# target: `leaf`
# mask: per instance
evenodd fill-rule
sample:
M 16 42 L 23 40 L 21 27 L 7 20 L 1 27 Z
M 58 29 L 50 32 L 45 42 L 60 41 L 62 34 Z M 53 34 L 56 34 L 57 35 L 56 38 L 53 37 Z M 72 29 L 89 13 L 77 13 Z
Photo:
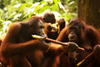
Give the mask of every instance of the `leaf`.
M 59 2 L 58 3 L 61 9 L 62 8 L 64 11 L 65 13 L 66 11 L 63 5 Z
M 19 13 L 20 12 L 22 11 L 24 7 L 26 7 L 27 4 L 25 3 L 26 4 L 22 4 L 19 9 Z
M 58 4 L 57 0 L 53 0 L 55 4 L 58 11 L 59 11 Z
M 14 20 L 18 20 L 18 18 L 22 16 L 22 13 L 18 13 L 20 14 L 16 14 L 13 19 Z
M 17 12 L 13 12 L 7 19 L 12 18 L 16 13 Z

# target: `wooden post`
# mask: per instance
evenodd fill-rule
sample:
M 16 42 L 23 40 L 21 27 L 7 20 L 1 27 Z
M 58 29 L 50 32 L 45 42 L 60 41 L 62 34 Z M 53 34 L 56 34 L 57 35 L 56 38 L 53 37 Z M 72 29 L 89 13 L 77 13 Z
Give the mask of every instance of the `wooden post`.
M 86 21 L 86 24 L 92 25 L 100 31 L 100 0 L 77 0 L 78 8 L 78 17 L 84 21 L 85 23 Z

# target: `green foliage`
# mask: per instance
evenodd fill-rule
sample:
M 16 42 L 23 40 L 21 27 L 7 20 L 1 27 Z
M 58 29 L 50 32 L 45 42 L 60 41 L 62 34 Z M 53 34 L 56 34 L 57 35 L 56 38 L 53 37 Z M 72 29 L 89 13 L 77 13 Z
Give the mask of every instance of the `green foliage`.
M 27 20 L 31 17 L 35 15 L 43 15 L 44 12 L 49 11 L 54 12 L 54 13 L 56 17 L 56 18 L 60 19 L 58 18 L 64 17 L 67 23 L 70 19 L 71 19 L 75 17 L 77 17 L 77 4 L 76 0 L 0 0 L 0 4 L 1 4 L 0 7 L 1 7 L 0 10 L 0 32 L 1 30 L 2 34 L 5 34 L 7 31 L 10 24 L 15 22 L 18 21 L 23 21 Z M 2 5 L 4 5 L 4 7 L 1 6 Z

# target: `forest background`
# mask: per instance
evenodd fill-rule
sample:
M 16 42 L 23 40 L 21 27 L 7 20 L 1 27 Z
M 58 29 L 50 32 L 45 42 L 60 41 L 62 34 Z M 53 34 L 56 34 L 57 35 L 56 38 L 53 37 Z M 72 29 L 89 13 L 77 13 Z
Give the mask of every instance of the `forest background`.
M 50 11 L 54 13 L 56 17 L 56 19 L 58 19 L 64 17 L 64 18 L 66 22 L 66 25 L 69 21 L 70 20 L 77 17 L 78 12 L 77 7 L 77 0 L 0 0 L 0 34 L 5 35 L 7 32 L 10 24 L 14 23 L 15 22 L 21 21 L 25 21 L 29 19 L 30 18 L 35 15 L 40 16 L 41 16 L 46 12 Z

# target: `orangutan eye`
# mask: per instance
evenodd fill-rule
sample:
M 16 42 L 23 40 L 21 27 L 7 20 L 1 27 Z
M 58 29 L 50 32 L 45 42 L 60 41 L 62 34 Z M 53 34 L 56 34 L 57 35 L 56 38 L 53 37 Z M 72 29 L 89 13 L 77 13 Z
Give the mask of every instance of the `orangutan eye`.
M 40 26 L 40 28 L 44 28 L 44 26 Z

